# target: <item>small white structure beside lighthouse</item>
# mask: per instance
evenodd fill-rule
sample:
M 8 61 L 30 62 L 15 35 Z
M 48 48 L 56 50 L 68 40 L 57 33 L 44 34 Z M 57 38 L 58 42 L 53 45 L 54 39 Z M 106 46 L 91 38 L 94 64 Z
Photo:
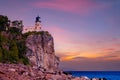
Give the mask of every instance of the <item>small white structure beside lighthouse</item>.
M 24 27 L 22 33 L 30 32 L 34 31 L 39 32 L 37 31 L 41 31 L 41 23 L 40 18 L 41 17 L 37 16 L 35 22 L 35 26 L 31 27 Z

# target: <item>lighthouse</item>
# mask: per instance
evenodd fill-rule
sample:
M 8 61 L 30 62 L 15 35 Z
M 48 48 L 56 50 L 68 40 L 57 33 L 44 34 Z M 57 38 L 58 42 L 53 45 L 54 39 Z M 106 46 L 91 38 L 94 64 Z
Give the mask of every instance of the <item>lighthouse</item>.
M 35 22 L 35 29 L 34 27 L 35 31 L 40 31 L 41 29 L 41 23 L 40 18 L 41 17 L 37 16 Z
M 41 21 L 39 16 L 38 15 L 35 19 L 35 25 L 34 26 L 24 27 L 23 28 L 22 34 L 23 33 L 25 33 L 34 31 L 38 32 L 41 31 Z

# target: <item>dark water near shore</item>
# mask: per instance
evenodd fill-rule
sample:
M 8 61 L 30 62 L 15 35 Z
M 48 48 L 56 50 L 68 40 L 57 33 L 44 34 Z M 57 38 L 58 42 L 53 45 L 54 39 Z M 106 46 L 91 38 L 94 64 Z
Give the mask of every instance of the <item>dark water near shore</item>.
M 108 80 L 120 80 L 120 71 L 64 71 L 70 73 L 74 76 L 79 76 L 77 77 L 82 76 L 86 76 L 90 78 L 106 78 Z

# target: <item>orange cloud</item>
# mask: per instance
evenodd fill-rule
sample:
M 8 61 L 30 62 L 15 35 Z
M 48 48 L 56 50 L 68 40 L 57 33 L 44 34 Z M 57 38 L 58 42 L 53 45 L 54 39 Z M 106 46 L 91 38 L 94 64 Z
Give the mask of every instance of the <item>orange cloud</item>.
M 66 56 L 60 58 L 62 59 L 59 60 L 64 61 L 73 60 L 74 56 L 67 56 L 65 57 Z
M 73 53 L 69 52 L 67 53 L 63 53 L 64 56 L 61 56 L 61 61 L 74 61 L 72 60 L 80 61 L 84 59 L 84 60 L 87 59 L 93 59 L 98 60 L 96 59 L 105 60 L 116 60 L 120 59 L 120 51 L 116 51 L 114 50 L 110 52 L 106 52 L 106 53 L 101 51 L 101 53 L 97 53 L 93 51 L 93 52 L 77 53 Z M 65 54 L 67 55 L 64 55 Z
M 97 70 L 102 71 L 106 70 L 109 71 L 114 70 L 119 71 L 120 69 L 119 65 L 120 67 L 120 59 L 112 60 L 106 60 L 99 58 L 93 58 L 79 57 L 75 57 L 77 58 L 73 58 L 77 60 L 72 60 L 62 61 L 60 64 L 60 68 L 64 69 L 65 70 L 69 70 L 67 71 L 71 70 L 86 71 L 90 71 L 88 70 L 95 71 L 99 71 Z
M 91 52 L 87 53 L 72 53 L 68 52 L 70 53 L 65 53 L 63 54 L 68 54 L 70 55 L 65 55 L 61 57 L 61 61 L 67 61 L 76 60 L 76 57 L 78 61 L 78 57 L 81 61 L 81 58 L 84 59 L 82 58 L 87 59 L 85 58 L 89 59 L 87 58 L 91 59 L 95 59 L 99 57 L 105 56 L 107 54 L 102 53 L 104 54 L 94 53 L 89 53 Z
M 120 56 L 117 55 L 119 54 L 118 51 L 116 55 L 116 50 L 119 50 L 119 46 L 118 48 L 119 44 L 118 46 L 115 46 L 116 41 L 120 41 L 117 39 L 112 39 L 99 43 L 99 44 L 94 41 L 93 42 L 89 41 L 84 41 L 86 42 L 79 41 L 79 40 L 80 39 L 76 38 L 75 39 L 77 39 L 76 41 L 74 41 L 74 36 L 75 36 L 74 33 L 71 32 L 62 28 L 63 27 L 56 26 L 52 26 L 54 27 L 48 26 L 50 27 L 45 27 L 43 28 L 47 28 L 43 30 L 47 30 L 53 35 L 55 43 L 55 50 L 57 55 L 61 55 L 60 56 L 61 61 L 70 61 L 75 59 L 73 58 L 80 57 L 84 57 L 88 59 L 88 58 L 91 59 L 97 59 L 110 60 L 114 60 L 116 57 L 117 59 L 120 58 Z M 114 47 L 113 45 L 114 43 Z M 92 45 L 94 46 L 91 46 Z

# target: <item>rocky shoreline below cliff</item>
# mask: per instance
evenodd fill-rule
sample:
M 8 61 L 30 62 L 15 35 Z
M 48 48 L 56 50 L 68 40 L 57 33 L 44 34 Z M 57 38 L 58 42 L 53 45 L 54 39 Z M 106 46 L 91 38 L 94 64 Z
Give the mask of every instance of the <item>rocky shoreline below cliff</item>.
M 105 79 L 100 79 L 96 78 L 90 79 L 87 77 L 85 76 L 81 77 L 83 76 L 79 77 L 73 77 L 72 75 L 68 74 L 64 74 L 62 71 L 58 73 L 43 72 L 42 71 L 31 67 L 30 65 L 16 64 L 12 64 L 0 63 L 0 80 L 107 80 Z

